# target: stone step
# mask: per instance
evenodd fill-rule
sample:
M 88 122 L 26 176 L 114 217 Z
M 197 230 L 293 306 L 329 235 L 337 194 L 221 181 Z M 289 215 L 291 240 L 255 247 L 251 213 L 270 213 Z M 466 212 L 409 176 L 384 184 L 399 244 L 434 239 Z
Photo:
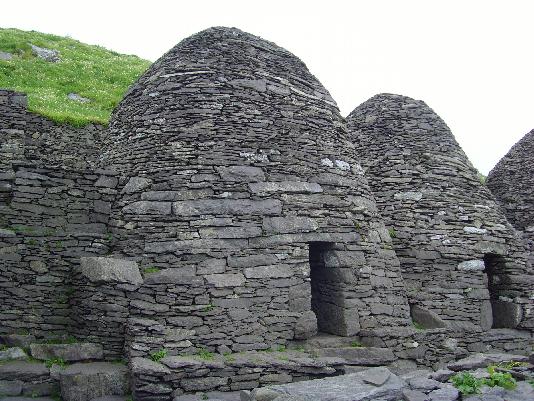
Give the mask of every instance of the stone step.
M 299 341 L 293 341 L 289 344 L 288 348 L 299 348 L 303 347 L 305 349 L 332 348 L 348 347 L 352 344 L 359 343 L 359 336 L 347 337 L 339 336 L 331 334 L 325 333 L 318 333 L 317 335 L 311 338 L 305 340 Z
M 45 366 L 45 364 L 25 361 L 12 361 L 0 364 L 0 396 L 44 396 L 53 394 L 58 392 L 59 388 L 56 381 L 50 376 L 50 369 Z
M 11 347 L 0 350 L 0 361 L 21 360 L 25 360 L 28 356 L 22 348 L 18 347 Z
M 314 351 L 318 356 L 327 357 L 343 358 L 347 361 L 347 365 L 362 366 L 380 366 L 387 365 L 397 360 L 397 358 L 394 354 L 391 349 L 375 347 L 341 347 L 337 348 L 321 348 Z
M 18 334 L 0 334 L 0 343 L 5 345 L 9 347 L 29 348 L 30 344 L 36 342 L 36 338 L 32 335 Z
M 101 344 L 91 343 L 56 344 L 50 344 L 32 343 L 30 346 L 30 352 L 33 358 L 41 360 L 61 359 L 66 362 L 95 361 L 99 361 L 103 359 L 103 348 Z
M 185 394 L 174 398 L 173 401 L 227 401 L 241 401 L 240 391 L 231 391 L 225 392 L 211 391 L 192 394 Z
M 66 367 L 59 372 L 61 391 L 61 395 L 64 401 L 89 401 L 99 397 L 110 396 L 123 396 L 130 393 L 130 387 L 129 374 L 127 366 L 115 363 L 101 362 L 91 362 L 89 363 L 77 363 Z
M 37 397 L 27 396 L 29 397 L 21 396 L 16 396 L 14 397 L 2 397 L 1 396 L 0 401 L 58 401 L 53 398 L 45 397 Z

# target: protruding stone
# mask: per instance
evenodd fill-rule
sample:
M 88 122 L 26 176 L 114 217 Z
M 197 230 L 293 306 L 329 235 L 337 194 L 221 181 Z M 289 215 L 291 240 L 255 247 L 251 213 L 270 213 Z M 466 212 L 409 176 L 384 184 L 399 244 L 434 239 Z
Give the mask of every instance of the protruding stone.
M 75 362 L 89 360 L 99 360 L 103 359 L 103 349 L 101 344 L 89 343 L 75 343 L 73 344 L 31 344 L 30 348 L 32 357 L 36 359 L 46 360 L 59 358 L 67 362 Z
M 99 283 L 126 283 L 136 285 L 140 285 L 143 281 L 138 266 L 136 262 L 127 260 L 103 257 L 82 257 L 80 260 L 82 275 L 92 282 Z
M 60 374 L 61 392 L 62 398 L 66 401 L 89 401 L 94 398 L 102 396 L 115 395 L 125 395 L 129 393 L 129 377 L 127 367 L 119 364 L 114 364 L 102 362 L 96 362 L 92 363 L 80 363 L 67 366 Z

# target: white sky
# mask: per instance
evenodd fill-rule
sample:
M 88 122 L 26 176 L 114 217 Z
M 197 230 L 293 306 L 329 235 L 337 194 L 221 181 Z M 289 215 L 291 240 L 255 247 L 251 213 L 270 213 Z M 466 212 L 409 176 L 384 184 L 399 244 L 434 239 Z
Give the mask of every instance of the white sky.
M 445 120 L 473 163 L 485 175 L 514 143 L 534 127 L 534 1 L 504 0 L 500 1 L 482 0 L 370 0 L 364 1 L 316 0 L 242 0 L 137 1 L 97 0 L 83 1 L 3 0 L 0 9 L 0 27 L 12 27 L 70 36 L 81 41 L 154 60 L 185 37 L 211 26 L 234 26 L 274 42 L 297 55 L 331 93 L 344 116 L 373 95 L 383 92 L 396 93 L 423 100 Z

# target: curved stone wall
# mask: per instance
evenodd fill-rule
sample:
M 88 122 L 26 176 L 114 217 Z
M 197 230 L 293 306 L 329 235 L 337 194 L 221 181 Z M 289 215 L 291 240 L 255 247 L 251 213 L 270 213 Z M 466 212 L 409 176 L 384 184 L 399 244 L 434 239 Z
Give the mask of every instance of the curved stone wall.
M 318 317 L 319 329 L 342 335 L 355 335 L 362 329 L 409 324 L 409 313 L 397 259 L 347 135 L 338 108 L 328 93 L 296 57 L 276 45 L 236 29 L 212 28 L 184 40 L 159 60 L 133 86 L 112 117 L 103 164 L 121 172 L 126 177 L 120 184 L 118 199 L 113 209 L 116 253 L 139 260 L 144 272 L 144 284 L 131 303 L 135 317 L 155 319 L 181 335 L 177 353 L 192 345 L 237 351 L 264 348 L 315 334 Z
M 527 134 L 517 143 L 509 151 L 498 163 L 489 174 L 487 178 L 486 184 L 493 194 L 504 211 L 509 221 L 519 230 L 534 232 L 534 176 L 532 172 L 534 171 L 534 129 Z
M 485 186 L 480 183 L 475 170 L 441 118 L 423 102 L 397 95 L 382 94 L 373 97 L 355 109 L 348 117 L 348 128 L 356 156 L 361 160 L 379 209 L 393 238 L 394 248 L 399 258 L 414 318 L 434 327 L 446 324 L 456 327 L 488 329 L 492 327 L 533 327 L 531 308 L 532 280 L 525 261 L 525 251 L 519 235 L 510 225 L 496 206 L 494 198 Z

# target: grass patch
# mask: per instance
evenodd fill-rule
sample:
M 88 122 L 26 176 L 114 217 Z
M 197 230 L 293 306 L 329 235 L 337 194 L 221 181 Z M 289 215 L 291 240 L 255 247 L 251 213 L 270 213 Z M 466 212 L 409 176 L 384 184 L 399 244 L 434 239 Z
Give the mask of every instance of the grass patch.
M 75 126 L 83 126 L 89 123 L 107 124 L 112 111 L 122 98 L 128 88 L 149 66 L 150 62 L 136 56 L 119 54 L 99 46 L 88 45 L 72 39 L 33 31 L 24 31 L 16 29 L 0 29 L 0 51 L 11 53 L 15 56 L 10 60 L 0 60 L 0 87 L 23 92 L 28 95 L 28 106 L 30 111 L 40 114 L 58 123 L 68 123 Z M 59 51 L 61 61 L 56 63 L 47 62 L 33 55 L 30 44 Z M 76 93 L 92 101 L 84 103 L 68 99 L 68 93 Z
M 157 267 L 151 266 L 144 268 L 143 271 L 144 274 L 150 274 L 159 272 L 161 270 Z
M 68 364 L 61 358 L 55 358 L 51 359 L 47 359 L 45 362 L 45 364 L 47 368 L 51 368 L 53 366 L 60 366 L 58 367 L 63 368 Z
M 204 348 L 200 348 L 197 355 L 198 355 L 199 358 L 206 360 L 211 360 L 214 358 L 214 354 L 211 352 L 210 352 Z
M 166 357 L 167 353 L 168 352 L 164 349 L 162 349 L 160 350 L 150 354 L 151 361 L 158 362 L 165 357 Z

